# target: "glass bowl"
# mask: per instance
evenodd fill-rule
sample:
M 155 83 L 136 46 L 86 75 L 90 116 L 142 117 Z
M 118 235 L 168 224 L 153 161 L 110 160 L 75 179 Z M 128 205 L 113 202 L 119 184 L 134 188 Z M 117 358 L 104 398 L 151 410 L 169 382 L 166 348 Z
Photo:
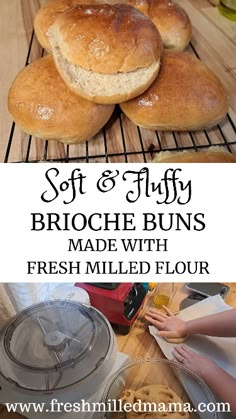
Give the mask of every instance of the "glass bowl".
M 152 413 L 148 415 L 133 413 L 133 416 L 124 412 L 114 412 L 115 409 L 120 410 L 121 405 L 119 401 L 124 390 L 131 390 L 136 391 L 147 385 L 160 384 L 169 386 L 182 400 L 184 403 L 188 403 L 193 411 L 189 413 L 189 418 L 194 419 L 198 418 L 205 419 L 219 419 L 218 412 L 199 412 L 198 406 L 201 402 L 201 409 L 204 409 L 204 405 L 210 404 L 210 410 L 216 409 L 216 401 L 214 395 L 205 383 L 196 375 L 181 364 L 176 362 L 163 359 L 142 359 L 134 361 L 128 363 L 116 372 L 110 379 L 106 386 L 102 397 L 102 401 L 106 407 L 106 413 L 102 416 L 106 419 L 125 419 L 136 416 L 137 419 L 149 418 L 156 419 L 162 418 L 165 419 L 177 419 L 181 418 L 185 419 L 187 415 L 164 413 Z

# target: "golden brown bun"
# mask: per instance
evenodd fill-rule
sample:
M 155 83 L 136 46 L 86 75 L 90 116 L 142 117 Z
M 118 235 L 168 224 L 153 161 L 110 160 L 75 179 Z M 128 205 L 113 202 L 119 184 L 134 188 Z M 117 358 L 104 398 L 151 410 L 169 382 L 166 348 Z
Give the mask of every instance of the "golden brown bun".
M 192 33 L 192 29 L 190 20 L 183 8 L 171 0 L 98 0 L 98 2 L 111 4 L 124 3 L 131 5 L 152 20 L 152 21 L 160 32 L 164 46 L 167 49 L 179 51 L 184 50 L 190 41 Z
M 83 5 L 70 9 L 59 16 L 54 24 L 49 28 L 49 37 L 56 66 L 61 76 L 70 89 L 79 95 L 96 103 L 107 104 L 113 104 L 120 103 L 137 96 L 145 91 L 157 77 L 160 66 L 160 57 L 163 49 L 160 34 L 152 22 L 140 12 L 128 5 Z
M 125 73 L 134 71 L 140 68 L 146 68 L 159 61 L 162 51 L 162 45 L 160 34 L 150 20 L 131 6 L 124 4 L 110 5 L 105 4 L 101 5 L 80 5 L 67 11 L 59 16 L 53 26 L 50 28 L 49 33 L 53 32 L 57 39 L 62 55 L 70 64 L 74 64 L 88 70 L 103 74 L 117 74 L 118 72 Z
M 26 132 L 42 139 L 54 139 L 66 143 L 78 143 L 92 137 L 103 127 L 110 117 L 115 107 L 113 106 L 96 105 L 74 94 L 65 84 L 56 70 L 52 56 L 47 56 L 34 62 L 21 71 L 16 78 L 13 83 L 9 93 L 8 104 L 9 110 L 15 122 Z
M 84 4 L 102 4 L 106 3 L 110 4 L 125 3 L 129 4 L 137 9 L 152 20 L 154 24 L 158 29 L 161 35 L 165 48 L 175 50 L 183 50 L 188 44 L 190 40 L 192 32 L 190 21 L 185 11 L 178 5 L 170 0 L 49 0 L 38 12 L 35 17 L 34 26 L 35 32 L 39 42 L 47 51 L 51 51 L 51 46 L 48 37 L 48 30 L 51 25 L 53 25 L 59 15 L 63 13 L 68 9 L 77 5 Z
M 76 5 L 81 4 L 92 4 L 97 2 L 94 0 L 49 0 L 44 6 L 40 8 L 35 17 L 34 22 L 34 27 L 35 33 L 39 42 L 43 48 L 50 52 L 51 51 L 51 47 L 50 43 L 48 39 L 48 30 L 51 25 L 53 25 L 58 16 L 64 12 L 68 9 Z
M 223 150 L 219 147 L 211 147 L 204 151 L 197 151 L 199 152 L 194 151 L 170 152 L 169 151 L 163 152 L 158 153 L 151 162 L 158 163 L 236 163 L 236 155 L 229 152 Z
M 136 8 L 152 20 L 152 21 L 158 29 L 160 33 L 165 48 L 172 50 L 184 50 L 189 43 L 191 38 L 192 32 L 191 23 L 189 18 L 185 11 L 177 4 L 171 0 L 128 0 L 128 3 L 132 6 Z
M 217 77 L 202 63 L 198 59 L 186 52 L 169 52 L 165 51 L 162 62 L 158 78 L 147 91 L 138 97 L 121 105 L 122 111 L 136 124 L 148 129 L 165 131 L 170 130 L 184 131 L 187 130 L 199 130 L 216 124 L 224 118 L 227 112 L 228 106 L 227 96 L 221 83 Z

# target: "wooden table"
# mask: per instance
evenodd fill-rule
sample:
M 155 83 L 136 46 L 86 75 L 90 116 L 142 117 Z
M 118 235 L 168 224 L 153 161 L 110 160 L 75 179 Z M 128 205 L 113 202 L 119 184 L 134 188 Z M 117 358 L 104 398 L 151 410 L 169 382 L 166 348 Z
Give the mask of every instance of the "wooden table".
M 133 359 L 152 358 L 164 358 L 164 357 L 159 347 L 153 337 L 149 334 L 148 325 L 144 318 L 144 316 L 146 309 L 150 304 L 152 300 L 152 293 L 149 293 L 145 301 L 144 307 L 140 312 L 138 317 L 134 323 L 130 332 L 128 335 L 124 335 L 116 334 L 119 351 L 126 353 Z M 189 291 L 185 288 L 183 284 L 176 283 L 174 286 L 173 298 L 170 305 L 170 309 L 174 312 L 179 311 L 179 306 L 182 300 L 186 298 L 189 294 Z M 227 304 L 231 305 L 232 307 L 236 308 L 236 283 L 230 283 L 231 291 L 226 300 Z M 6 410 L 0 406 L 0 418 L 3 419 L 11 417 L 18 418 L 22 418 L 22 416 L 18 414 L 8 414 Z
M 31 37 L 34 17 L 41 4 L 45 4 L 45 0 L 0 0 L 0 39 L 1 61 L 0 76 L 1 84 L 0 107 L 0 161 L 43 161 L 54 160 L 92 162 L 141 162 L 151 159 L 150 149 L 167 150 L 189 148 L 195 149 L 209 147 L 210 144 L 221 144 L 222 148 L 227 148 L 236 154 L 236 33 L 236 23 L 230 21 L 220 15 L 215 7 L 206 0 L 176 0 L 188 13 L 192 22 L 193 30 L 192 46 L 188 48 L 190 52 L 197 54 L 202 61 L 218 75 L 225 87 L 230 97 L 229 117 L 217 127 L 196 133 L 158 133 L 142 129 L 138 130 L 136 126 L 129 121 L 122 115 L 115 114 L 106 128 L 106 137 L 101 131 L 93 141 L 83 144 L 67 147 L 57 142 L 46 142 L 42 140 L 32 139 L 17 128 L 9 144 L 9 134 L 11 130 L 12 120 L 7 111 L 7 96 L 9 88 L 16 74 L 24 67 Z M 42 50 L 34 37 L 29 62 L 41 56 Z

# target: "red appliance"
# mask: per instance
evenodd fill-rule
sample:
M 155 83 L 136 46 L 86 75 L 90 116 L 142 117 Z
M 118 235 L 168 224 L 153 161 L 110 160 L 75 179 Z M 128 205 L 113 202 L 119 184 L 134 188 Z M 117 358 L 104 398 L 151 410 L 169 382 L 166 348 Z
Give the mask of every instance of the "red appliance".
M 128 333 L 132 324 L 136 318 L 143 305 L 146 294 L 146 290 L 141 283 L 76 283 L 75 286 L 82 288 L 89 294 L 91 305 L 101 311 L 111 323 L 119 326 L 119 332 L 124 333 Z

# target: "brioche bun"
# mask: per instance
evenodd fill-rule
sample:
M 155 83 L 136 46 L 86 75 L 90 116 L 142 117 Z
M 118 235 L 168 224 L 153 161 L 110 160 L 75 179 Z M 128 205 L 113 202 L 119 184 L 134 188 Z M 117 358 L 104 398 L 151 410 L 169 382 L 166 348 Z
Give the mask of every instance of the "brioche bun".
M 155 163 L 236 163 L 236 155 L 231 153 L 224 150 L 219 146 L 214 147 L 210 147 L 204 151 L 186 151 L 178 152 L 174 151 L 169 152 L 169 151 L 157 153 L 151 162 Z
M 185 131 L 188 130 L 199 130 L 216 124 L 224 118 L 227 112 L 228 106 L 227 96 L 221 83 L 217 77 L 199 60 L 187 52 L 175 52 L 165 51 L 163 58 L 159 75 L 157 79 L 147 91 L 136 98 L 121 104 L 121 108 L 125 115 L 137 125 L 141 126 L 148 129 L 164 131 L 169 130 Z
M 34 29 L 38 40 L 42 47 L 51 52 L 51 46 L 48 37 L 48 30 L 50 26 L 54 24 L 58 16 L 70 8 L 82 4 L 108 4 L 112 5 L 120 3 L 121 4 L 129 4 L 144 14 L 152 21 L 159 31 L 165 48 L 173 50 L 183 50 L 189 43 L 191 38 L 192 32 L 191 24 L 188 16 L 182 7 L 171 0 L 49 0 L 44 6 L 40 8 L 36 15 L 34 22 Z
M 39 9 L 35 17 L 34 22 L 34 30 L 37 38 L 42 47 L 51 53 L 51 46 L 48 37 L 48 30 L 51 25 L 53 25 L 58 16 L 63 13 L 70 8 L 75 6 L 79 4 L 92 4 L 97 2 L 94 0 L 49 0 L 46 4 Z
M 53 57 L 50 55 L 35 61 L 20 72 L 14 81 L 9 92 L 8 103 L 9 110 L 15 122 L 26 132 L 42 139 L 54 139 L 67 144 L 76 143 L 87 140 L 92 137 L 103 127 L 110 117 L 114 109 L 114 105 L 100 105 L 94 104 L 76 95 L 67 87 L 55 68 Z
M 191 40 L 192 32 L 192 28 L 190 20 L 187 14 L 183 8 L 172 0 L 98 0 L 98 2 L 111 4 L 124 3 L 128 4 L 140 11 L 152 21 L 159 31 L 165 48 L 171 50 L 179 51 L 184 50 Z
M 152 21 L 159 31 L 165 48 L 170 50 L 183 51 L 189 43 L 192 35 L 192 28 L 190 20 L 187 14 L 183 8 L 172 0 L 97 0 L 97 3 L 118 4 L 116 3 L 128 4 L 140 11 Z
M 171 0 L 128 0 L 128 3 L 132 6 L 136 8 L 145 15 L 150 18 L 159 31 L 165 48 L 170 50 L 174 50 L 179 51 L 184 50 L 189 43 L 191 38 L 192 33 L 192 29 L 190 20 L 183 8 Z
M 141 13 L 129 5 L 119 4 L 113 6 L 106 4 L 102 5 L 83 5 L 70 9 L 59 16 L 54 24 L 49 28 L 49 37 L 55 62 L 58 70 L 67 85 L 77 94 L 96 103 L 119 103 L 136 96 L 147 89 L 155 79 L 159 71 L 162 43 L 160 35 L 153 23 Z

